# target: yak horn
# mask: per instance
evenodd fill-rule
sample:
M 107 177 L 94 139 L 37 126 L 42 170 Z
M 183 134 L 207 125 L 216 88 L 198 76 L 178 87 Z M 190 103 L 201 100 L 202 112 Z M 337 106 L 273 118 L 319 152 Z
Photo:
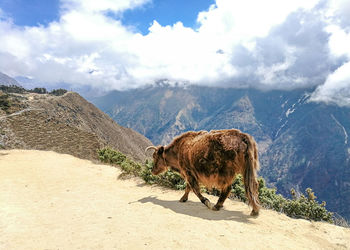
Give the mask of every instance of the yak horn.
M 156 149 L 158 148 L 154 146 L 150 146 L 146 148 L 145 151 L 146 152 L 150 149 L 158 150 Z

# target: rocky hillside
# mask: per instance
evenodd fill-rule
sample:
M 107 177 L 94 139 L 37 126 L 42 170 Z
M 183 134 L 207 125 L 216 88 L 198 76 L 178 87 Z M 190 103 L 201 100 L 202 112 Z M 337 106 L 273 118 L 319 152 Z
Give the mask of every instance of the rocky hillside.
M 250 89 L 230 89 L 189 86 L 185 88 L 161 85 L 159 86 L 122 92 L 114 91 L 103 97 L 92 100 L 97 106 L 107 113 L 121 125 L 132 128 L 146 136 L 155 144 L 168 144 L 174 136 L 188 130 L 202 130 L 237 128 L 253 135 L 259 144 L 260 158 L 262 167 L 260 173 L 270 184 L 278 188 L 278 192 L 288 196 L 291 187 L 303 192 L 307 187 L 311 187 L 318 196 L 319 200 L 327 201 L 327 208 L 331 211 L 335 211 L 350 220 L 350 149 L 348 135 L 350 131 L 350 108 L 313 103 L 309 101 L 309 93 L 313 90 L 303 89 L 288 91 L 261 91 Z
M 29 149 L 50 150 L 62 153 L 70 154 L 81 158 L 90 159 L 96 159 L 97 155 L 96 150 L 105 146 L 110 146 L 128 155 L 137 160 L 142 161 L 145 159 L 144 149 L 152 143 L 140 134 L 129 128 L 122 127 L 115 122 L 107 115 L 76 93 L 69 92 L 61 96 L 56 96 L 48 94 L 24 93 L 8 93 L 0 92 L 0 104 L 3 103 L 0 110 L 0 147 L 4 149 L 9 149 L 13 148 L 22 149 Z

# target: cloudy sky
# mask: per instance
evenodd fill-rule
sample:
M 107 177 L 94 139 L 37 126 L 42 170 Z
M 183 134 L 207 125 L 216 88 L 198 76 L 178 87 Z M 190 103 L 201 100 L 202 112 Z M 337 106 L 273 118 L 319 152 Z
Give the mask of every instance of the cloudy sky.
M 11 76 L 25 76 L 47 84 L 68 83 L 77 86 L 85 85 L 107 89 L 122 89 L 139 87 L 161 79 L 214 86 L 250 87 L 276 89 L 289 89 L 312 86 L 318 86 L 313 95 L 314 100 L 339 103 L 341 105 L 350 105 L 350 0 L 208 0 L 49 0 L 0 0 L 0 71 Z

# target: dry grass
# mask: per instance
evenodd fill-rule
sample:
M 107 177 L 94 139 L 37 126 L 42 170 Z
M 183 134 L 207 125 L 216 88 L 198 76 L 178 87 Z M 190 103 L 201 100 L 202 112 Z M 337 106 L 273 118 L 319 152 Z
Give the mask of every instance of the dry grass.
M 17 141 L 24 141 L 26 149 L 49 150 L 61 153 L 66 153 L 80 158 L 91 159 L 97 159 L 96 150 L 100 147 L 100 143 L 96 135 L 67 125 L 57 120 L 50 118 L 41 111 L 32 111 L 9 118 L 12 130 L 15 133 Z

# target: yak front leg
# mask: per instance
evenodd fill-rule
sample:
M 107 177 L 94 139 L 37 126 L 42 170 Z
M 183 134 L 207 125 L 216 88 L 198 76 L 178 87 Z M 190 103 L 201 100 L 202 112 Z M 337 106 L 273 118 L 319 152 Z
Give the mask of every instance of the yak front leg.
M 212 209 L 213 206 L 212 205 L 208 199 L 203 196 L 202 195 L 200 192 L 200 188 L 198 183 L 196 179 L 191 176 L 188 176 L 188 183 L 193 192 L 195 193 L 202 203 L 206 205 L 209 209 Z
M 186 182 L 186 187 L 184 195 L 183 195 L 179 201 L 182 202 L 186 202 L 188 200 L 188 196 L 191 189 L 189 184 L 187 183 Z
M 232 188 L 231 185 L 227 187 L 222 189 L 220 196 L 216 204 L 212 208 L 212 210 L 216 211 L 220 210 L 223 206 L 223 204 L 226 199 L 231 191 Z

